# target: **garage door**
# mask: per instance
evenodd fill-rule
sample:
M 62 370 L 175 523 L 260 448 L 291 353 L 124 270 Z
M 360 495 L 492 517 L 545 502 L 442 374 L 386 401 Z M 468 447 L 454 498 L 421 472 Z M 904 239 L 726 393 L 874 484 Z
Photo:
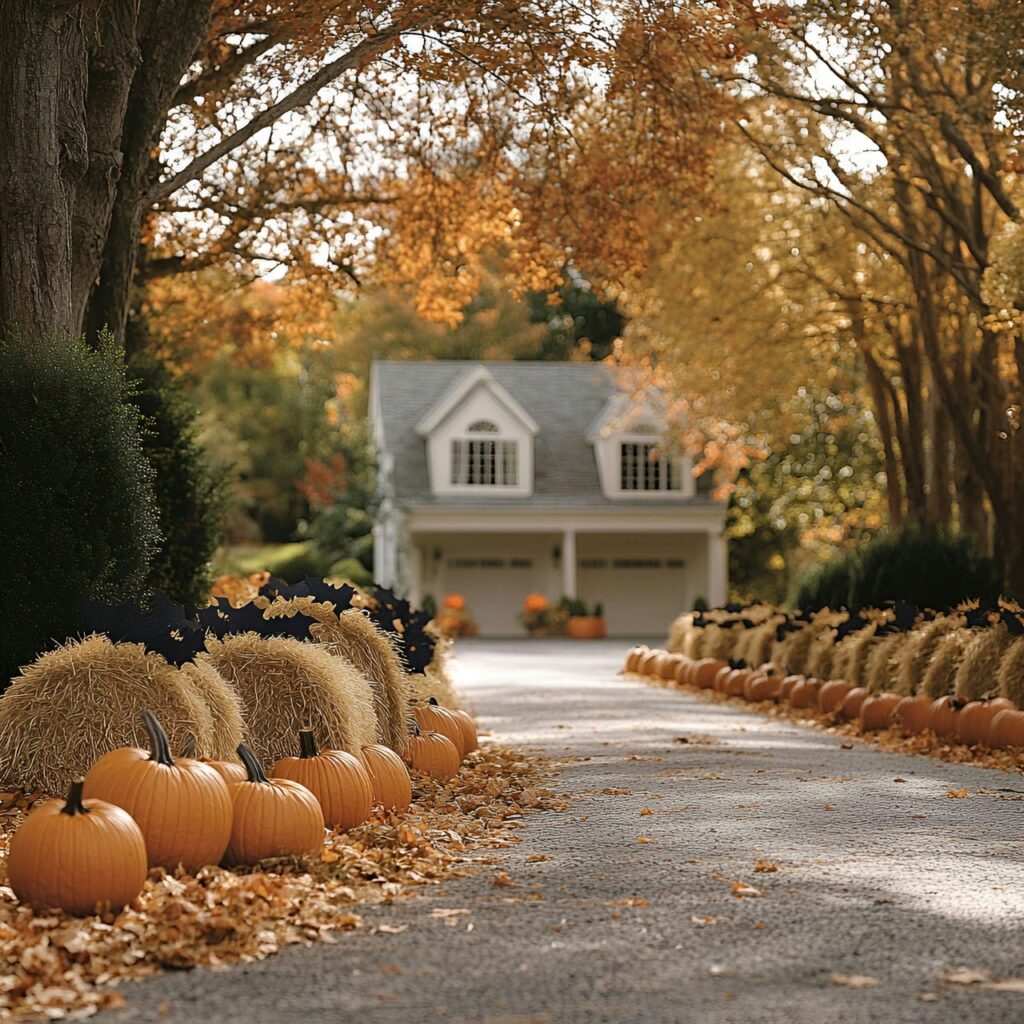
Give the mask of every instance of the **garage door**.
M 518 618 L 524 597 L 532 591 L 544 592 L 543 572 L 538 565 L 538 559 L 529 555 L 490 556 L 492 555 L 450 555 L 444 563 L 445 593 L 458 592 L 466 598 L 468 608 L 482 636 L 514 636 L 523 633 Z
M 686 590 L 686 564 L 683 559 L 645 556 L 628 557 L 583 557 L 579 564 L 579 590 L 582 598 L 591 603 L 599 601 L 605 605 L 609 634 L 632 637 L 664 637 L 672 617 L 685 606 Z

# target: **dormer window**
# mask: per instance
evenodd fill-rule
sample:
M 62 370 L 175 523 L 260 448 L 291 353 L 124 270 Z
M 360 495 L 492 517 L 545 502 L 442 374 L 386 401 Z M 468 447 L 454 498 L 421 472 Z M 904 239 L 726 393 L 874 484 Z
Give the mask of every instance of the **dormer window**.
M 487 437 L 499 433 L 499 428 L 492 421 L 478 419 L 468 426 L 467 433 L 471 436 L 453 439 L 451 443 L 451 484 L 459 486 L 482 486 L 511 487 L 518 485 L 518 443 L 515 439 Z M 479 438 L 471 435 L 486 435 Z
M 624 492 L 682 491 L 682 475 L 677 461 L 660 456 L 656 442 L 631 442 L 620 443 L 620 490 Z

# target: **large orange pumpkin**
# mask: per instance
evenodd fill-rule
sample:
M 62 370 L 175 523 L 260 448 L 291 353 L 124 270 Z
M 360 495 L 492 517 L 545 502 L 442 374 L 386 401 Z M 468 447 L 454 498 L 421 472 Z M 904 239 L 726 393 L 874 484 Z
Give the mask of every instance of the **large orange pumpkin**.
M 791 707 L 800 709 L 817 708 L 821 684 L 816 678 L 800 678 L 791 688 L 789 694 L 789 703 Z
M 217 772 L 228 786 L 235 782 L 243 781 L 248 777 L 243 765 L 237 761 L 220 761 L 204 758 L 200 758 L 201 763 L 206 764 Z
M 957 721 L 964 702 L 959 698 L 952 696 L 944 696 L 933 701 L 929 716 L 929 727 L 939 738 L 950 739 L 955 738 L 957 730 Z
M 748 700 L 755 702 L 777 699 L 781 690 L 782 678 L 776 675 L 758 675 L 754 674 L 745 684 L 744 695 Z
M 784 677 L 780 689 L 780 700 L 788 702 L 792 691 L 798 683 L 802 681 L 805 677 L 801 675 L 791 674 Z
M 844 680 L 829 680 L 822 685 L 818 692 L 818 706 L 821 711 L 827 713 L 833 713 L 838 712 L 847 695 L 853 687 L 850 683 Z
M 223 860 L 228 865 L 250 865 L 265 859 L 312 854 L 321 848 L 324 838 L 324 818 L 319 802 L 309 790 L 299 783 L 283 778 L 268 779 L 255 756 L 244 744 L 239 746 L 238 753 L 247 771 L 247 781 L 233 783 L 231 793 L 234 813 L 229 844 Z
M 454 743 L 441 733 L 421 731 L 410 739 L 406 754 L 407 762 L 414 770 L 423 771 L 439 781 L 446 781 L 458 773 L 460 757 Z
M 691 673 L 691 682 L 702 689 L 709 689 L 713 688 L 716 676 L 721 669 L 728 667 L 727 663 L 718 659 L 700 659 L 695 665 Z
M 361 747 L 362 760 L 370 778 L 373 796 L 373 802 L 387 809 L 402 813 L 409 808 L 412 796 L 411 781 L 405 765 L 400 757 L 391 749 L 383 745 L 372 744 Z
M 422 731 L 431 731 L 440 733 L 448 738 L 456 748 L 461 762 L 468 751 L 464 747 L 464 743 L 462 730 L 457 720 L 450 711 L 439 704 L 432 696 L 425 704 L 416 704 L 413 709 L 413 714 L 417 724 Z
M 903 735 L 907 737 L 919 734 L 929 728 L 930 713 L 933 701 L 925 695 L 903 697 L 897 706 L 893 716 L 894 722 L 898 724 Z
M 211 766 L 186 758 L 172 759 L 164 730 L 154 715 L 147 710 L 142 715 L 152 749 L 119 748 L 100 757 L 87 774 L 84 783 L 85 798 L 103 800 L 121 807 L 133 817 L 144 835 L 149 867 L 161 867 L 173 872 L 180 865 L 192 873 L 205 865 L 219 863 L 227 846 L 232 826 L 232 804 L 227 785 Z
M 989 745 L 995 748 L 1003 749 L 1024 747 L 1024 711 L 1013 709 L 1005 709 L 997 713 L 991 724 L 989 732 Z
M 305 787 L 315 796 L 320 805 L 326 827 L 338 830 L 348 830 L 366 821 L 372 809 L 373 797 L 371 780 L 362 763 L 352 755 L 340 750 L 318 750 L 313 731 L 304 728 L 299 731 L 300 756 L 280 758 L 274 765 L 272 775 L 276 778 L 288 779 Z
M 885 729 L 889 727 L 894 713 L 902 698 L 897 694 L 886 692 L 868 696 L 863 702 L 860 709 L 860 723 L 863 731 L 876 731 Z
M 8 881 L 20 902 L 39 910 L 59 909 L 82 917 L 103 908 L 118 911 L 137 897 L 141 891 L 147 875 L 147 858 L 143 835 L 133 818 L 124 810 L 112 804 L 96 799 L 82 800 L 83 782 L 77 779 L 71 786 L 65 801 L 49 800 L 37 806 L 28 816 L 10 841 L 7 865 Z
M 744 693 L 744 689 L 747 682 L 753 674 L 749 668 L 738 668 L 731 671 L 724 682 L 723 692 L 730 696 L 742 697 Z
M 957 735 L 961 743 L 968 745 L 988 744 L 991 724 L 997 714 L 1004 710 L 1014 710 L 1017 706 L 1008 698 L 995 698 L 989 700 L 968 702 L 962 709 L 957 720 Z
M 479 747 L 479 743 L 475 721 L 469 713 L 462 709 L 455 709 L 450 712 L 459 725 L 462 738 L 462 747 L 465 753 L 476 751 Z

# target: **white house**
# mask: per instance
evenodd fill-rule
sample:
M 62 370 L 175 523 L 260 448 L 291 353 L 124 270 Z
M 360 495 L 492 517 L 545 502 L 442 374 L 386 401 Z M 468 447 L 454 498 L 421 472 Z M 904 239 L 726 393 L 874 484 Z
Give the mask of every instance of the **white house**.
M 373 365 L 370 404 L 373 437 L 379 460 L 380 506 L 375 529 L 375 578 L 419 602 L 427 595 L 463 594 L 483 636 L 511 636 L 523 633 L 517 617 L 526 594 L 539 591 L 553 601 L 566 596 L 604 604 L 610 634 L 617 636 L 663 636 L 670 619 L 702 597 L 714 606 L 726 601 L 727 569 L 723 504 L 711 498 L 704 478 L 693 478 L 690 458 L 657 458 L 664 428 L 654 399 L 637 402 L 621 388 L 614 373 L 600 364 L 539 362 L 380 362 Z

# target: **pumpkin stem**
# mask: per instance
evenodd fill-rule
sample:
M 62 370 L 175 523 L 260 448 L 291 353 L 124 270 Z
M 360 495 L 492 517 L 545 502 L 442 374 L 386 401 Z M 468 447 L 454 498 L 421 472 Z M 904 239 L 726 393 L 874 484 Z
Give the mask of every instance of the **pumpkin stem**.
M 142 713 L 142 719 L 149 737 L 151 752 L 149 759 L 165 766 L 173 766 L 174 762 L 170 753 L 168 740 L 165 732 L 155 715 L 145 708 Z
M 237 748 L 236 752 L 246 768 L 249 782 L 269 784 L 269 780 L 258 760 L 249 748 L 244 744 L 240 744 Z
M 300 729 L 298 733 L 300 744 L 300 756 L 304 759 L 317 757 L 319 753 L 314 734 L 311 729 Z
M 89 809 L 84 806 L 82 799 L 84 779 L 75 779 L 70 785 L 65 804 L 60 813 L 72 816 L 89 813 Z

